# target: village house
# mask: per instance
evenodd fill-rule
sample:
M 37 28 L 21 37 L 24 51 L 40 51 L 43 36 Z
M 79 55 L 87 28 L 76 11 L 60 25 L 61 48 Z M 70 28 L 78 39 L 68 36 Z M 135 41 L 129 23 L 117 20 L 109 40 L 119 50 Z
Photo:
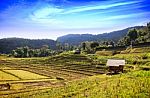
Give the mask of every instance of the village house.
M 116 73 L 121 72 L 123 73 L 123 69 L 125 65 L 125 60 L 120 60 L 112 59 L 108 59 L 106 66 L 110 67 L 109 68 L 109 72 L 111 72 L 112 74 L 112 72 Z

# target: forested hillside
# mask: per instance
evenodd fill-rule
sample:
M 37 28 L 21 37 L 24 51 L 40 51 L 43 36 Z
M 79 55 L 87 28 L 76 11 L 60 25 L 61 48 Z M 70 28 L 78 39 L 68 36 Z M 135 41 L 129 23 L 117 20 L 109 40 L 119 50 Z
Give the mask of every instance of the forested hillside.
M 18 47 L 23 47 L 27 46 L 32 49 L 38 49 L 42 48 L 43 45 L 48 45 L 49 48 L 55 50 L 56 48 L 60 50 L 71 50 L 76 47 L 72 47 L 74 46 L 80 47 L 78 46 L 82 44 L 82 42 L 87 42 L 85 41 L 92 42 L 97 41 L 100 46 L 104 46 L 106 47 L 110 45 L 115 46 L 127 46 L 131 45 L 131 41 L 133 45 L 135 45 L 141 43 L 150 42 L 150 23 L 149 23 L 145 26 L 137 26 L 128 28 L 121 30 L 108 33 L 100 34 L 96 35 L 88 34 L 70 34 L 65 36 L 59 37 L 58 37 L 57 41 L 52 40 L 48 39 L 32 40 L 28 39 L 16 38 L 8 38 L 0 39 L 0 53 L 10 53 L 10 52 Z
M 78 45 L 82 42 L 89 41 L 104 41 L 111 40 L 116 42 L 127 34 L 128 31 L 133 28 L 140 29 L 144 27 L 145 26 L 136 26 L 134 27 L 130 27 L 122 30 L 110 32 L 111 33 L 105 33 L 96 35 L 88 34 L 71 34 L 60 37 L 57 38 L 57 41 L 63 43 L 68 43 L 74 45 Z
M 43 39 L 37 40 L 39 39 L 35 40 L 26 39 L 18 38 L 3 38 L 5 39 L 0 39 L 0 53 L 10 53 L 10 52 L 18 47 L 23 47 L 27 46 L 34 49 L 38 48 L 42 48 L 43 45 L 47 45 L 51 48 L 49 49 L 56 49 L 56 41 L 48 39 Z
M 133 45 L 140 44 L 141 43 L 150 42 L 150 21 L 149 24 L 148 22 L 146 26 L 139 29 L 135 28 L 134 29 L 130 29 L 127 33 L 126 36 L 125 36 L 121 39 L 118 41 L 118 45 L 123 46 L 128 46 L 132 44 Z

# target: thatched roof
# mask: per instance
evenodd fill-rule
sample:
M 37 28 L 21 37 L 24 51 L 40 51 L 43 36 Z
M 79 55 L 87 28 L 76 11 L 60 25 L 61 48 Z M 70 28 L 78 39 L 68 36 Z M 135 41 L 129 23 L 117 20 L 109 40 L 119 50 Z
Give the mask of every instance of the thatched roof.
M 125 60 L 120 60 L 112 59 L 108 59 L 107 64 L 105 65 L 110 66 L 116 66 L 123 65 L 124 67 L 125 63 Z

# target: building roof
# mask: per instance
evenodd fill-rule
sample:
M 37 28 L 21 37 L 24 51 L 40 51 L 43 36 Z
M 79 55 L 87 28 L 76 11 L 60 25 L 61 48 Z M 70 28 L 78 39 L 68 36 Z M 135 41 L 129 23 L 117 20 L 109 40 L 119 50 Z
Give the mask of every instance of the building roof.
M 107 64 L 105 65 L 110 66 L 114 66 L 125 65 L 125 60 L 120 60 L 112 59 L 108 59 Z

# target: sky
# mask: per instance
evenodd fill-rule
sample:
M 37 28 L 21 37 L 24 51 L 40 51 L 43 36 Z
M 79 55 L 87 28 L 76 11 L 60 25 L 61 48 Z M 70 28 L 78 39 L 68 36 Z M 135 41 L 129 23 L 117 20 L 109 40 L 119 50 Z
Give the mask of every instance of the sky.
M 19 38 L 42 39 L 57 39 L 57 37 L 62 36 L 68 34 L 100 34 L 112 31 L 114 31 L 122 29 L 129 27 L 140 25 L 146 25 L 147 22 L 150 22 L 150 0 L 0 0 L 0 38 L 19 37 Z

